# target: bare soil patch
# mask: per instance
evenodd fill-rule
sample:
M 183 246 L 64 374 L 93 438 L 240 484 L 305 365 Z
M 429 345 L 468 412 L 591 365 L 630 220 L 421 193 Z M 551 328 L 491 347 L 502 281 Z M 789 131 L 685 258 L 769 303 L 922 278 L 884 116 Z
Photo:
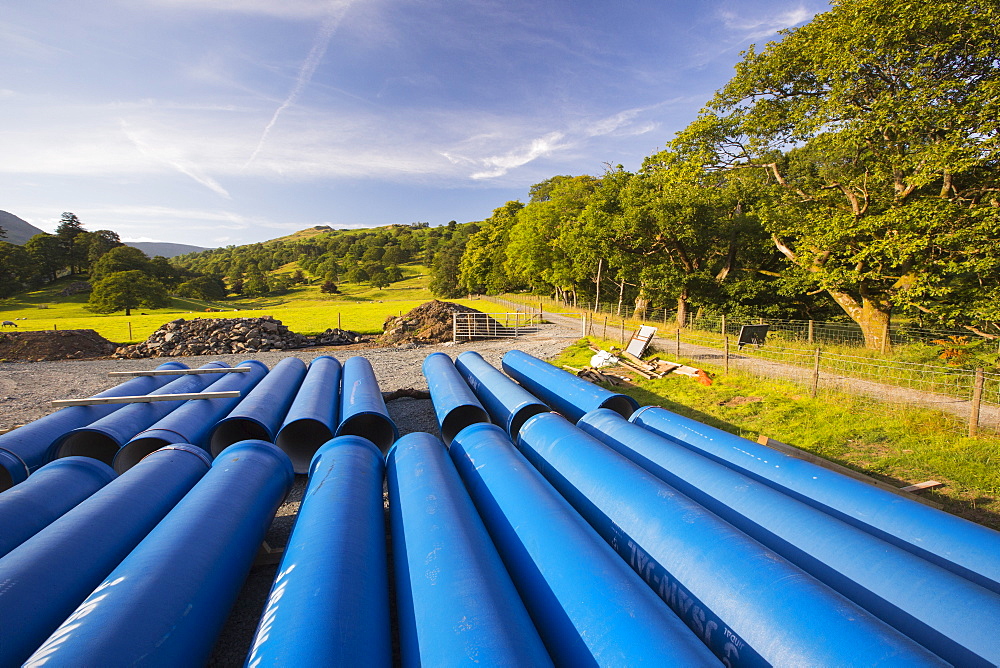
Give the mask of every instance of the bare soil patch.
M 52 361 L 70 359 L 90 359 L 107 357 L 115 351 L 117 344 L 110 342 L 92 329 L 46 331 L 0 332 L 0 360 L 11 361 Z
M 443 343 L 453 340 L 453 313 L 472 313 L 484 315 L 481 311 L 455 303 L 433 300 L 420 305 L 401 316 L 387 318 L 383 327 L 383 333 L 375 342 L 380 346 L 392 346 L 410 343 Z M 502 330 L 504 326 L 496 324 Z

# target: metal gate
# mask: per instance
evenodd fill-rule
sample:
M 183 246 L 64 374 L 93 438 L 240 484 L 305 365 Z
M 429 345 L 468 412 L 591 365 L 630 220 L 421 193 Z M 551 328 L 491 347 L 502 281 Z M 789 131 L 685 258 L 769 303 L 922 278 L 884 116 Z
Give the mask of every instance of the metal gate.
M 538 313 L 522 313 L 518 312 L 489 314 L 476 312 L 478 313 L 453 313 L 453 340 L 457 342 L 491 338 L 515 338 L 537 332 L 541 319 Z

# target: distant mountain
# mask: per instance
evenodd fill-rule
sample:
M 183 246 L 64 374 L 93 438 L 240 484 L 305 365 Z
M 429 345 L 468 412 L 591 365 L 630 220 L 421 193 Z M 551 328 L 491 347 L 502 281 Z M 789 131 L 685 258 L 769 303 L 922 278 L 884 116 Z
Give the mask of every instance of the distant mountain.
M 149 257 L 161 256 L 167 258 L 171 258 L 179 255 L 207 250 L 207 248 L 190 245 L 174 243 L 156 242 L 124 242 L 129 246 L 137 248 L 144 252 Z
M 22 245 L 33 236 L 44 232 L 45 231 L 35 227 L 22 219 L 10 213 L 0 210 L 0 226 L 6 234 L 0 241 L 5 241 L 17 245 Z

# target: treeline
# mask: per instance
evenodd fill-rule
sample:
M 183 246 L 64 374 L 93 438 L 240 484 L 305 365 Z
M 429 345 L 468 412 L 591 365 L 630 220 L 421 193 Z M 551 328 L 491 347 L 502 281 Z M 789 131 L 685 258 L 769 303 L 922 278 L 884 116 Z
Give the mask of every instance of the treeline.
M 231 246 L 175 257 L 173 262 L 184 269 L 224 282 L 230 292 L 237 295 L 256 296 L 278 292 L 297 282 L 320 281 L 324 292 L 334 293 L 339 291 L 337 284 L 342 282 L 365 283 L 378 288 L 387 287 L 403 278 L 402 264 L 414 262 L 433 268 L 432 285 L 436 290 L 449 274 L 451 283 L 455 282 L 460 254 L 454 250 L 470 233 L 479 230 L 475 223 L 460 225 L 452 221 L 446 225 L 435 228 L 424 222 L 360 230 L 332 230 L 305 237 L 291 237 L 242 246 Z M 291 273 L 272 273 L 291 262 L 296 262 L 299 269 Z M 449 292 L 447 286 L 437 292 Z
M 558 176 L 532 187 L 529 203 L 507 202 L 471 236 L 461 257 L 457 290 L 490 293 L 528 289 L 578 301 L 612 301 L 684 310 L 692 307 L 814 317 L 834 312 L 858 322 L 870 347 L 879 347 L 892 317 L 915 318 L 929 324 L 961 327 L 993 339 L 1000 335 L 1000 63 L 1000 7 L 994 2 L 955 0 L 926 4 L 897 0 L 836 0 L 831 10 L 758 50 L 751 47 L 736 66 L 736 75 L 664 150 L 647 158 L 636 173 L 613 167 L 599 178 Z

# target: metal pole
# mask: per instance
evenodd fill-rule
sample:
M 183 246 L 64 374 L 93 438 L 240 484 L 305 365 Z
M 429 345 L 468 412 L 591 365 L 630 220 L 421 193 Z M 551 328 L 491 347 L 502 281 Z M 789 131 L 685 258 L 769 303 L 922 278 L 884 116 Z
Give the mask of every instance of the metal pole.
M 820 372 L 821 350 L 817 347 L 815 350 L 813 375 L 812 377 L 811 396 L 814 399 L 817 395 Z
M 979 424 L 981 406 L 984 383 L 984 373 L 982 368 L 975 369 L 975 377 L 970 409 L 969 430 L 969 438 L 977 437 Z

